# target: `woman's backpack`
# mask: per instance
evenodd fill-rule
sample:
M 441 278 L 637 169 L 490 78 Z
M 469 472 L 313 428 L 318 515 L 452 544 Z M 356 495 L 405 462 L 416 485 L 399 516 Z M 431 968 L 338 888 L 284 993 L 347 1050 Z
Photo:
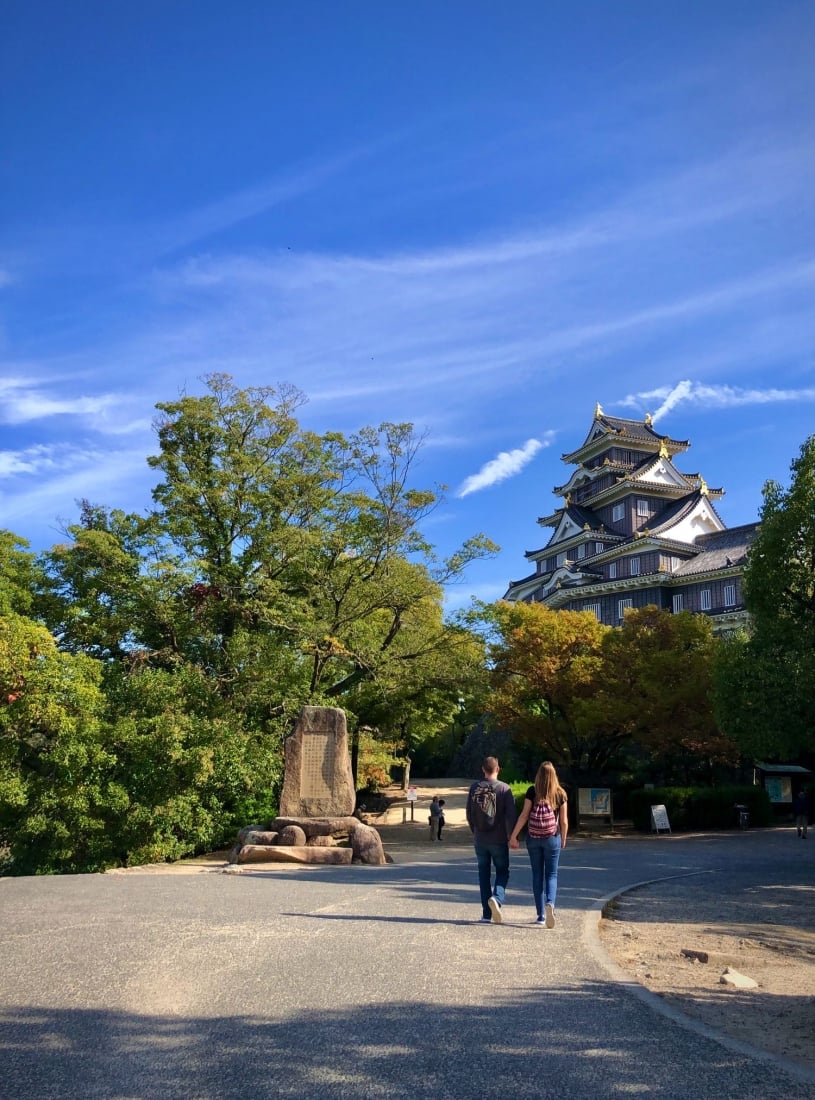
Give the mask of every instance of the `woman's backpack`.
M 555 811 L 545 799 L 534 803 L 527 822 L 528 835 L 535 838 L 546 838 L 556 835 L 558 831 L 558 819 Z

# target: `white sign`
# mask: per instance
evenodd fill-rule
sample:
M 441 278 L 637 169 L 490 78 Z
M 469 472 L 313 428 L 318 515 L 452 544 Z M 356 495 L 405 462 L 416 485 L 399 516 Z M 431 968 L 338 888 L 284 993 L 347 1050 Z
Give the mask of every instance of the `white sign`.
M 413 802 L 417 800 L 418 794 L 417 787 L 413 786 L 408 786 L 406 797 L 408 801 Z
M 652 830 L 657 832 L 664 830 L 671 831 L 670 825 L 666 808 L 664 805 L 653 805 L 651 808 L 651 826 Z

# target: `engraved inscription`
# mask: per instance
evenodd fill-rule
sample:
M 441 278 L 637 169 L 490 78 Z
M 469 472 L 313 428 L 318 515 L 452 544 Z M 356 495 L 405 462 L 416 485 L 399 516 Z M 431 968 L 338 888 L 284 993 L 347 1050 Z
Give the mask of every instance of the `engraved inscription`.
M 304 733 L 302 739 L 301 775 L 300 780 L 300 798 L 305 799 L 318 799 L 331 798 L 334 784 L 334 755 L 329 734 L 318 733 Z

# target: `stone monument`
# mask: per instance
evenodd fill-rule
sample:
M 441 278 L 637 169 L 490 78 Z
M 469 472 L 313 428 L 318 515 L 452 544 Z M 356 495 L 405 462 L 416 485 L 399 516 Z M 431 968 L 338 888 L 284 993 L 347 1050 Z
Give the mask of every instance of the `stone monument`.
M 280 804 L 280 816 L 267 825 L 251 825 L 241 830 L 229 858 L 229 864 L 269 862 L 340 864 L 356 862 L 380 865 L 386 862 L 379 833 L 354 817 L 355 791 L 350 759 L 345 712 L 338 708 L 307 706 L 302 710 L 294 729 L 284 743 L 284 781 Z
M 355 807 L 355 790 L 350 757 L 345 712 L 338 708 L 307 706 L 302 710 L 293 733 L 285 740 L 284 781 L 280 804 L 280 815 L 288 817 L 331 817 L 352 815 Z

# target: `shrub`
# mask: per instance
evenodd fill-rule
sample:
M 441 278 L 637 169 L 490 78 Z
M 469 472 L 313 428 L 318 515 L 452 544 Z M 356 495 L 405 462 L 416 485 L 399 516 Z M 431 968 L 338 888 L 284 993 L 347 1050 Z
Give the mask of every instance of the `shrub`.
M 672 829 L 725 829 L 738 827 L 738 819 L 734 806 L 738 804 L 748 806 L 751 826 L 765 826 L 771 823 L 771 805 L 767 792 L 756 786 L 733 786 L 712 788 L 670 787 L 631 791 L 628 796 L 631 817 L 636 828 L 646 832 L 651 830 L 650 808 L 655 805 L 665 806 Z

